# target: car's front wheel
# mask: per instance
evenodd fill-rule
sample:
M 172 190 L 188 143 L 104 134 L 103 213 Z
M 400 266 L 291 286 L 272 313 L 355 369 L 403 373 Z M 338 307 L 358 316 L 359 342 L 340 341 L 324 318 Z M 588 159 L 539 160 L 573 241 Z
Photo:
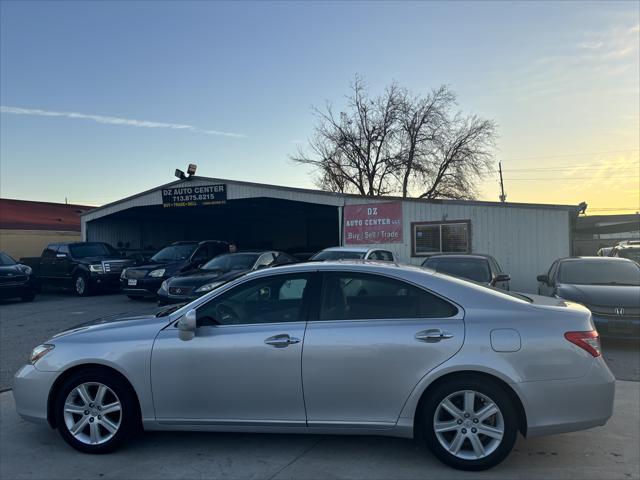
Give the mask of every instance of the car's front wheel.
M 55 402 L 55 415 L 56 425 L 63 439 L 74 448 L 85 453 L 106 453 L 114 450 L 135 430 L 138 423 L 135 397 L 126 382 L 114 374 L 98 369 L 90 369 L 72 374 L 58 390 Z
M 518 418 L 511 398 L 498 383 L 483 379 L 472 379 L 456 378 L 448 382 L 444 381 L 434 389 L 424 403 L 421 418 L 424 438 L 429 448 L 439 460 L 448 465 L 461 470 L 482 470 L 490 468 L 498 464 L 508 456 L 516 440 L 518 428 Z
M 75 293 L 79 296 L 88 296 L 90 293 L 90 287 L 88 279 L 85 274 L 79 273 L 81 274 L 76 274 L 73 278 L 73 286 Z

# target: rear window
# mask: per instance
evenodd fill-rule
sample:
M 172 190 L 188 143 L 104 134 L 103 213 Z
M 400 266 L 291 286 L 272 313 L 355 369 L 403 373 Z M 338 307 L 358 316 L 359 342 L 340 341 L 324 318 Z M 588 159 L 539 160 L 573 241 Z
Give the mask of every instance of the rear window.
M 487 260 L 474 258 L 456 258 L 436 257 L 425 260 L 423 266 L 433 269 L 440 273 L 443 273 L 471 280 L 482 283 L 489 283 L 491 279 L 490 269 Z

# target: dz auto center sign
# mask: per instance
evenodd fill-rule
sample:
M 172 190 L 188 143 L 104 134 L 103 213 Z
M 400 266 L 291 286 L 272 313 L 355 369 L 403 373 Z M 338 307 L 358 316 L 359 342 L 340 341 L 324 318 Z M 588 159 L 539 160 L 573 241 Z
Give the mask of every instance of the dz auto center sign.
M 186 186 L 162 189 L 162 202 L 164 207 L 178 207 L 208 205 L 218 205 L 226 203 L 227 196 L 225 184 Z
M 398 243 L 402 242 L 402 206 L 401 202 L 354 205 L 344 205 L 344 241 L 346 245 L 369 244 Z

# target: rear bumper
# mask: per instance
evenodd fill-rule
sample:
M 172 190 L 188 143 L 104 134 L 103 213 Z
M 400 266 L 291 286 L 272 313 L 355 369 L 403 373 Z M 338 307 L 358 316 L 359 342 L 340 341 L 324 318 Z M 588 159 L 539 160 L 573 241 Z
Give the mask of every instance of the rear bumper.
M 37 370 L 33 365 L 25 365 L 15 374 L 12 392 L 14 397 L 17 413 L 23 418 L 28 421 L 44 425 L 48 425 L 48 404 L 49 394 L 54 382 L 58 375 L 58 372 L 45 372 Z
M 633 338 L 640 339 L 640 317 L 636 318 L 630 317 L 622 317 L 608 316 L 592 313 L 592 318 L 597 330 L 601 337 L 614 338 L 629 339 Z
M 524 404 L 527 418 L 527 437 L 531 437 L 576 431 L 604 425 L 613 414 L 613 408 L 615 389 L 615 379 L 601 356 L 594 359 L 591 369 L 587 375 L 576 379 L 524 382 L 516 384 Z

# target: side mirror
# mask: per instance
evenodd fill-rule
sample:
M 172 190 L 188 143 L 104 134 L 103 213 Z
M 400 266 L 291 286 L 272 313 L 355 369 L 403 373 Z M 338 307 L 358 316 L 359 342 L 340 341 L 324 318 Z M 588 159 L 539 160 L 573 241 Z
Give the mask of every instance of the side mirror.
M 537 281 L 543 283 L 547 284 L 549 283 L 549 279 L 548 275 L 544 274 L 546 275 L 538 275 L 537 277 Z
M 505 282 L 510 281 L 510 275 L 508 274 L 498 274 L 495 279 L 495 282 Z
M 191 309 L 183 316 L 179 319 L 178 324 L 179 336 L 180 340 L 185 341 L 191 340 L 195 337 L 195 333 L 197 322 L 197 317 L 195 309 Z

